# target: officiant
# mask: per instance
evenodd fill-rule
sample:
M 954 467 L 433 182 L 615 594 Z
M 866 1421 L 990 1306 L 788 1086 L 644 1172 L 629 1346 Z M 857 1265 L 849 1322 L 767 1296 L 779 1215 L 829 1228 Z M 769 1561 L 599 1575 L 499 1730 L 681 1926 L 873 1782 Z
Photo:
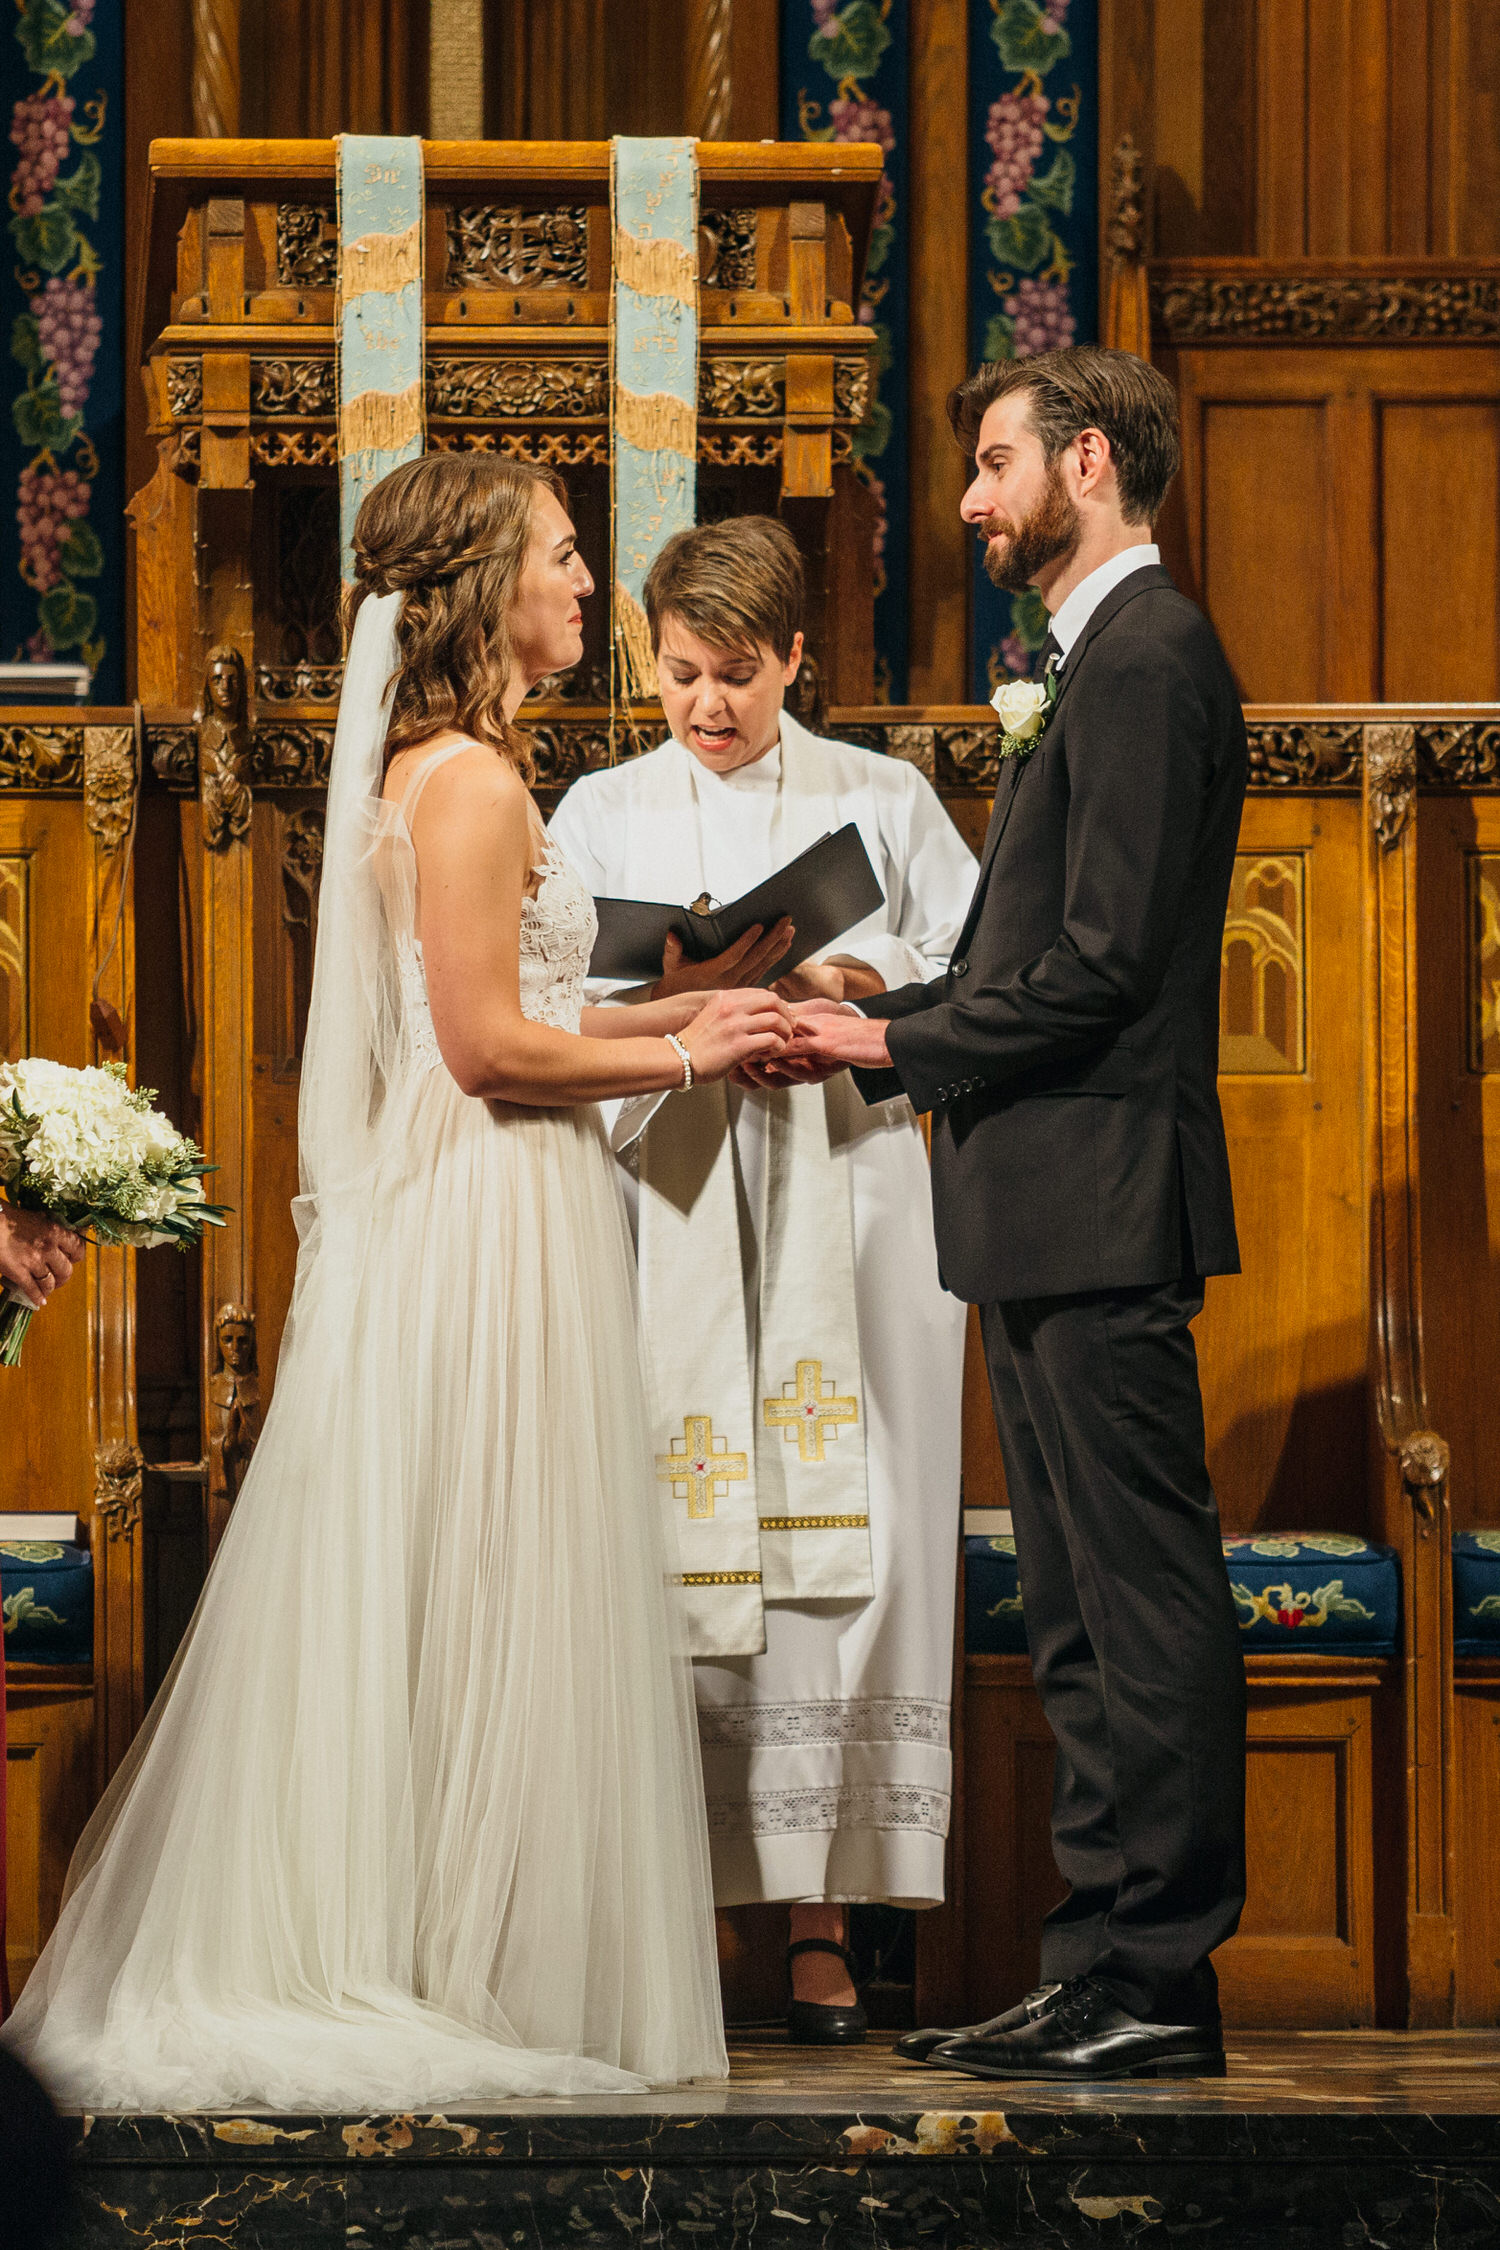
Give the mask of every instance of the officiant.
M 636 1224 L 658 1471 L 672 1502 L 693 1653 L 717 1903 L 791 1902 L 791 2037 L 840 2044 L 864 2036 L 846 1950 L 848 1903 L 877 1900 L 918 1907 L 941 1902 L 951 1783 L 949 1733 L 964 1311 L 938 1284 L 923 1137 L 905 1098 L 867 1109 L 843 1075 L 822 1086 L 771 1091 L 718 1085 L 624 1106 L 611 1126 Z M 856 823 L 885 899 L 879 909 L 776 983 L 786 998 L 859 998 L 943 971 L 973 885 L 975 862 L 927 781 L 911 764 L 812 735 L 782 707 L 802 657 L 803 571 L 794 538 L 777 520 L 750 516 L 678 534 L 665 544 L 644 586 L 668 740 L 649 753 L 575 782 L 557 809 L 551 833 L 598 896 L 730 903 L 829 832 Z M 700 963 L 670 936 L 659 980 L 612 994 L 621 1001 L 765 980 L 795 940 L 785 919 Z

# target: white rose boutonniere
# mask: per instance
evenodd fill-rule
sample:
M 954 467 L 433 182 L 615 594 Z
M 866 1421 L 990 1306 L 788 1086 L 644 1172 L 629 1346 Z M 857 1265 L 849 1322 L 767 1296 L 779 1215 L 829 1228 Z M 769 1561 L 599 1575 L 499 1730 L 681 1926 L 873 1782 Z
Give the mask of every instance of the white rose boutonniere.
M 1047 724 L 1058 690 L 1057 676 L 1054 671 L 1042 683 L 1010 678 L 996 689 L 991 700 L 1001 723 L 1002 733 L 998 753 L 1001 758 L 1030 756 Z

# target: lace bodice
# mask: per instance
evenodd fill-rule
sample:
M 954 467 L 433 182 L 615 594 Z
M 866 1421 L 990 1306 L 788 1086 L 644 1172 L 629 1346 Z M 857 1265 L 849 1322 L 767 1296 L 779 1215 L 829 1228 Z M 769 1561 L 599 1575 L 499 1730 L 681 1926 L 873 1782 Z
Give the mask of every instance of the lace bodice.
M 548 841 L 540 862 L 540 881 L 536 894 L 523 900 L 520 934 L 520 1005 L 527 1019 L 575 1034 L 579 1030 L 589 962 L 598 926 L 592 895 L 556 845 Z M 404 1031 L 413 1068 L 428 1069 L 442 1062 L 430 1012 L 420 942 L 411 934 L 401 934 L 396 943 Z

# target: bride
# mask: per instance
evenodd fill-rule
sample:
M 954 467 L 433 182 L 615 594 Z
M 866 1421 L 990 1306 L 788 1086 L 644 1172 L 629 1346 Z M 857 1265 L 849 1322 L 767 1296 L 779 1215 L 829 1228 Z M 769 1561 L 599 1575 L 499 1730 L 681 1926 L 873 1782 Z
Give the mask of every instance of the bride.
M 355 618 L 332 762 L 316 968 L 302 1079 L 300 1256 L 271 1415 L 170 1680 L 79 1845 L 63 1915 L 3 2036 L 67 2106 L 96 2110 L 405 2108 L 480 2098 L 605 2092 L 726 2074 L 692 1690 L 672 1615 L 668 1548 L 643 1411 L 629 1235 L 596 1101 L 711 1078 L 784 1047 L 789 1019 L 774 995 L 741 991 L 612 1012 L 581 1006 L 595 923 L 590 896 L 542 830 L 514 717 L 528 686 L 581 657 L 580 600 L 593 590 L 553 478 L 495 457 L 439 454 L 402 466 L 368 496 L 357 522 Z

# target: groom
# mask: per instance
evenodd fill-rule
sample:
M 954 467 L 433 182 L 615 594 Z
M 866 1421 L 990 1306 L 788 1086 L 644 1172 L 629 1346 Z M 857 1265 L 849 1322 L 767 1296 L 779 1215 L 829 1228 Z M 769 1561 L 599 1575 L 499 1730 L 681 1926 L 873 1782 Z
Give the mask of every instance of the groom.
M 1039 589 L 1052 618 L 1047 654 L 1055 688 L 1039 734 L 1002 736 L 1000 775 L 976 889 L 945 977 L 865 999 L 858 1014 L 813 1001 L 800 1014 L 795 1050 L 810 1075 L 850 1063 L 869 1101 L 903 1092 L 932 1117 L 932 1185 L 941 1274 L 948 1290 L 978 1305 L 1015 1532 L 1033 1672 L 1057 1746 L 1052 1839 L 1069 1894 L 1044 1923 L 1041 1988 L 1002 2016 L 963 2032 L 910 2034 L 901 2050 L 982 2078 L 1221 2074 L 1225 2066 L 1211 1951 L 1234 1932 L 1243 1903 L 1244 1674 L 1206 1451 L 1191 1321 L 1203 1306 L 1203 1276 L 1239 1270 L 1229 1171 L 1216 1087 L 1220 947 L 1246 777 L 1246 738 L 1236 687 L 1213 629 L 1162 568 L 1150 530 L 1180 458 L 1175 396 L 1161 374 L 1128 353 L 1083 346 L 981 368 L 949 398 L 950 421 L 976 466 L 960 512 L 977 530 L 996 586 Z

